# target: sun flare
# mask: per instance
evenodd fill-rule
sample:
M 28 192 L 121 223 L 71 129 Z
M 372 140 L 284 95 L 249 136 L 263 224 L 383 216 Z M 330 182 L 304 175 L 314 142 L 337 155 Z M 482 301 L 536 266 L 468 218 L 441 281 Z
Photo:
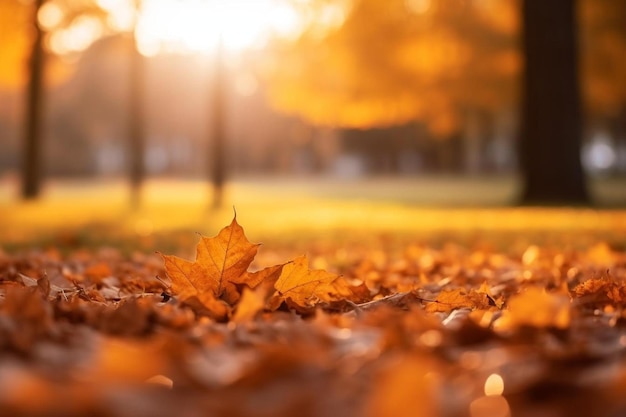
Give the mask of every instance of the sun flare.
M 295 2 L 291 0 L 94 0 L 103 14 L 84 15 L 66 25 L 67 17 L 74 13 L 63 0 L 48 0 L 38 14 L 38 22 L 47 33 L 46 45 L 55 55 L 67 55 L 84 51 L 103 36 L 134 32 L 138 49 L 145 57 L 164 53 L 187 54 L 213 54 L 220 39 L 225 49 L 232 52 L 252 48 L 262 48 L 272 37 L 292 41 L 307 30 L 322 34 L 340 26 L 345 19 L 350 0 L 344 0 L 318 7 L 306 2 Z
M 288 36 L 299 28 L 298 14 L 284 2 L 273 0 L 233 0 L 229 1 L 209 0 L 145 0 L 138 18 L 136 30 L 138 48 L 142 54 L 150 56 L 159 53 L 212 53 L 220 37 L 227 50 L 238 50 L 261 45 L 270 35 Z

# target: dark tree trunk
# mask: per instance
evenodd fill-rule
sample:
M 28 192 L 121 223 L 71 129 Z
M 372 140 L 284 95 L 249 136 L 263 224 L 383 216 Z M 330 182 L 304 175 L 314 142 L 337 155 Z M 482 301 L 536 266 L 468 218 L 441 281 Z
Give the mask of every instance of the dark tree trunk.
M 29 78 L 26 105 L 26 113 L 24 131 L 24 143 L 22 163 L 22 198 L 27 199 L 34 199 L 39 196 L 41 185 L 41 131 L 43 107 L 43 81 L 44 65 L 43 32 L 37 21 L 38 12 L 45 0 L 36 0 L 34 4 L 33 16 L 34 36 L 29 64 Z
M 582 130 L 581 106 L 578 75 L 576 0 L 523 0 L 523 48 L 526 64 L 524 77 L 520 151 L 521 155 L 521 167 L 524 184 L 522 204 L 588 204 L 589 198 L 580 157 Z
M 129 147 L 131 198 L 131 203 L 133 207 L 139 207 L 141 198 L 141 190 L 145 177 L 145 166 L 144 162 L 145 148 L 145 134 L 144 129 L 145 121 L 144 104 L 143 106 L 144 94 L 144 89 L 145 63 L 144 58 L 137 50 L 134 35 L 129 46 L 131 55 L 129 72 L 130 77 L 129 84 Z
M 213 189 L 213 208 L 221 208 L 223 201 L 223 191 L 226 174 L 225 147 L 225 99 L 224 90 L 225 76 L 224 71 L 223 42 L 220 38 L 216 53 L 213 84 L 212 109 L 212 129 L 210 150 L 211 168 L 210 176 Z

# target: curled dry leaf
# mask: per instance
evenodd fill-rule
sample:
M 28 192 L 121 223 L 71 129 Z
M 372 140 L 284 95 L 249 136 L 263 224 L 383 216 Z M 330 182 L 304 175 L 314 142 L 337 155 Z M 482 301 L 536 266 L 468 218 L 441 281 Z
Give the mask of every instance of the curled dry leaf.
M 623 282 L 615 279 L 609 275 L 598 278 L 593 278 L 583 282 L 576 286 L 573 290 L 574 294 L 582 304 L 603 305 L 610 304 L 618 306 L 623 306 L 626 302 L 626 289 Z

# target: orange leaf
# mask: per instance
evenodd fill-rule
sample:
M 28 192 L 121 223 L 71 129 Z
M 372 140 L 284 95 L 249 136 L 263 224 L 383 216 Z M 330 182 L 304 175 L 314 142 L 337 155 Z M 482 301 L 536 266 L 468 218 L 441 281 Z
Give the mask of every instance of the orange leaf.
M 483 292 L 478 292 L 472 289 L 468 293 L 463 289 L 457 289 L 453 290 L 442 290 L 437 297 L 435 302 L 428 304 L 425 309 L 426 311 L 431 313 L 436 312 L 449 312 L 455 309 L 463 308 L 480 309 L 488 309 L 491 307 L 490 300 L 487 293 Z
M 567 292 L 563 290 L 556 292 L 546 292 L 544 288 L 530 287 L 523 292 L 515 295 L 510 298 L 508 302 L 508 309 L 498 321 L 497 330 L 507 330 L 520 326 L 527 326 L 540 328 L 553 327 L 564 329 L 568 327 L 571 321 L 571 303 L 570 298 Z
M 322 270 L 310 270 L 308 267 L 308 259 L 304 256 L 300 256 L 291 263 L 285 265 L 282 269 L 280 276 L 275 284 L 275 288 L 278 292 L 278 296 L 284 300 L 291 299 L 291 301 L 301 306 L 309 306 L 314 304 L 318 301 L 331 301 L 340 289 L 335 285 L 338 275 Z
M 255 272 L 246 272 L 238 278 L 232 280 L 231 282 L 237 284 L 246 284 L 249 288 L 254 288 L 264 282 L 274 281 L 275 282 L 279 277 L 285 264 L 281 264 L 268 267 L 263 269 Z
M 190 307 L 198 314 L 207 316 L 217 321 L 226 321 L 230 316 L 232 311 L 232 307 L 224 301 L 215 297 L 210 291 L 187 298 L 183 302 L 184 304 Z
M 243 292 L 236 311 L 233 317 L 233 321 L 238 323 L 253 319 L 257 314 L 260 311 L 265 307 L 265 297 L 263 289 L 252 290 L 246 287 Z
M 172 283 L 172 291 L 183 301 L 195 295 L 209 310 L 214 304 L 212 299 L 204 294 L 211 293 L 216 299 L 228 294 L 227 288 L 234 283 L 239 282 L 256 255 L 259 245 L 250 243 L 245 236 L 243 228 L 238 224 L 235 216 L 229 226 L 221 230 L 217 236 L 212 238 L 202 237 L 197 246 L 196 260 L 192 262 L 174 256 L 162 255 L 165 262 L 165 270 Z M 212 300 L 206 303 L 201 300 Z
M 626 304 L 626 289 L 622 281 L 614 279 L 609 275 L 598 278 L 592 278 L 579 284 L 573 289 L 573 293 L 578 297 L 579 301 L 589 304 L 605 305 L 609 304 L 622 305 Z

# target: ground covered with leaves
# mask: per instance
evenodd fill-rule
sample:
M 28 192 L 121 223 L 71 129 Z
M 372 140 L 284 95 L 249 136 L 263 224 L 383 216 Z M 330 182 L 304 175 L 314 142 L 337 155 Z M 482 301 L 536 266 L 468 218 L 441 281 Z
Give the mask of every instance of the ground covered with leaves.
M 293 247 L 267 247 L 251 243 L 236 219 L 212 238 L 198 237 L 195 260 L 159 253 L 125 253 L 109 248 L 62 252 L 57 249 L 0 252 L 0 416 L 374 416 L 468 416 L 472 417 L 539 416 L 621 416 L 626 414 L 626 254 L 622 248 L 600 242 L 578 250 L 549 245 L 500 248 L 444 242 L 436 247 L 423 242 L 408 242 L 391 247 L 382 238 L 375 244 L 311 248 L 308 258 Z

